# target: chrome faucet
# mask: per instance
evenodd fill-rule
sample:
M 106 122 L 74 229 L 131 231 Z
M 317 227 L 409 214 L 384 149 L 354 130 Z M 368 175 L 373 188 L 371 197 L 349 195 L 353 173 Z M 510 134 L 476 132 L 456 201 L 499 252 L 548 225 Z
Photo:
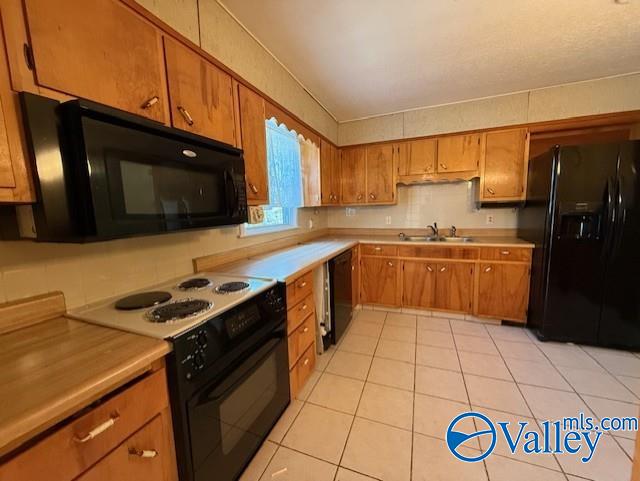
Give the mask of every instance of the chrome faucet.
M 429 225 L 428 224 L 427 229 L 431 229 L 433 238 L 434 237 L 438 237 L 439 235 L 438 227 L 436 222 L 434 222 L 433 225 Z
M 457 230 L 455 226 L 453 225 L 452 224 L 450 231 L 450 236 L 452 237 L 456 237 L 457 235 Z

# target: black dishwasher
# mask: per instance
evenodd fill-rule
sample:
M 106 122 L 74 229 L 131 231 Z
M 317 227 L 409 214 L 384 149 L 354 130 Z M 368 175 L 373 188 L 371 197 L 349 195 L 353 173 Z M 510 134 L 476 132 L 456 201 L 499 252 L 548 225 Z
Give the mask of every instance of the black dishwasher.
M 330 291 L 331 335 L 331 343 L 336 344 L 347 328 L 351 320 L 353 307 L 352 292 L 352 252 L 349 250 L 329 260 Z

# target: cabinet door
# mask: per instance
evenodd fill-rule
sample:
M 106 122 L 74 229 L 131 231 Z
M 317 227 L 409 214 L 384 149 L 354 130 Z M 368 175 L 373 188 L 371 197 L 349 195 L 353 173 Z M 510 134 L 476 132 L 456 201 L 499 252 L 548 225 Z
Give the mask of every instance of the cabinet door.
M 436 171 L 437 139 L 422 139 L 413 141 L 407 142 L 407 152 L 405 156 L 405 164 L 400 168 L 400 176 L 428 176 L 433 175 Z
M 340 162 L 338 156 L 337 148 L 322 138 L 320 150 L 321 157 L 320 161 L 321 165 L 321 195 L 322 205 L 334 205 L 339 203 L 340 185 Z
M 483 134 L 469 134 L 467 135 L 459 135 L 439 138 L 437 142 L 437 172 L 441 174 L 470 171 L 478 171 L 482 150 Z
M 528 302 L 530 267 L 526 264 L 512 264 L 483 263 L 479 264 L 478 282 L 477 315 L 493 317 L 500 319 L 526 321 Z
M 234 118 L 234 110 L 232 90 L 232 81 L 231 76 L 209 62 L 192 50 L 172 39 L 165 37 L 164 42 L 171 111 L 172 126 L 185 130 L 229 144 L 236 145 L 236 138 Z
M 389 203 L 394 202 L 395 198 L 396 183 L 395 174 L 393 148 L 393 144 L 379 144 L 377 145 L 371 145 L 366 147 L 366 174 L 367 196 L 367 203 Z
M 79 481 L 100 481 L 104 480 L 137 481 L 143 479 L 147 481 L 172 481 L 176 479 L 172 451 L 169 440 L 171 435 L 169 431 L 168 414 L 159 414 L 155 418 L 125 441 L 118 447 L 77 479 Z
M 366 162 L 366 156 L 365 149 L 360 147 L 341 149 L 340 153 L 341 159 L 340 163 L 341 175 L 341 203 L 345 204 L 366 203 L 365 196 L 366 182 L 365 178 Z
M 436 288 L 434 307 L 438 309 L 448 310 L 462 312 L 471 312 L 473 288 L 473 275 L 474 265 L 471 263 L 453 262 L 437 263 Z
M 46 0 L 24 0 L 38 84 L 70 95 L 89 99 L 162 122 L 168 123 L 166 85 L 161 35 L 156 28 L 119 0 L 68 0 L 61 2 Z
M 402 268 L 402 305 L 407 307 L 428 308 L 434 307 L 437 267 L 435 262 L 429 262 L 404 261 Z
M 528 163 L 528 147 L 529 137 L 527 129 L 516 129 L 503 131 L 490 132 L 486 133 L 486 145 L 481 170 L 481 192 L 480 199 L 484 201 L 492 201 L 519 200 L 524 198 Z
M 399 262 L 393 258 L 385 258 L 363 257 L 361 260 L 361 269 L 360 273 L 361 281 L 361 299 L 362 303 L 380 304 L 394 306 L 399 304 L 398 288 L 399 272 Z
M 247 199 L 249 205 L 265 205 L 269 203 L 268 186 L 268 176 L 266 142 L 265 106 L 264 99 L 252 90 L 239 83 L 238 88 L 240 122 L 245 165 L 245 176 L 247 188 Z

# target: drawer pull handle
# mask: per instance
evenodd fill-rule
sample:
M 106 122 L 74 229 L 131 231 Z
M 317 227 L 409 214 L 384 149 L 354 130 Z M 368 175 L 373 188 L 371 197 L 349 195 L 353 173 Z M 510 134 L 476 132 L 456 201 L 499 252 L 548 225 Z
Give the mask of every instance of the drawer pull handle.
M 363 196 L 363 194 L 358 194 L 357 196 L 357 200 L 362 200 Z
M 375 247 L 374 250 L 376 251 L 380 251 L 383 249 L 380 247 Z
M 193 126 L 194 122 L 193 118 L 191 116 L 187 110 L 183 107 L 182 106 L 178 106 L 177 108 L 180 114 L 181 114 L 185 121 L 189 126 Z
M 389 267 L 393 267 L 393 262 L 389 261 L 388 260 L 387 264 Z
M 257 188 L 253 183 L 249 183 L 249 187 L 254 194 L 258 194 L 258 192 L 259 192 Z
M 510 253 L 511 252 L 507 250 L 503 250 L 502 252 L 501 250 L 501 255 L 509 255 Z
M 446 271 L 446 267 L 444 266 L 440 268 L 440 272 L 442 272 Z
M 447 165 L 443 163 L 440 163 L 440 167 L 442 167 L 442 169 L 447 170 Z
M 306 333 L 310 330 L 309 329 L 308 327 L 303 327 L 305 328 L 301 331 L 304 333 Z
M 376 199 L 376 195 L 374 193 L 370 193 L 369 195 L 370 199 L 374 200 Z
M 93 439 L 110 428 L 114 425 L 116 420 L 119 418 L 119 414 L 115 411 L 108 420 L 97 426 L 88 432 L 88 434 L 82 437 L 75 436 L 74 440 L 79 443 L 85 443 Z
M 308 365 L 310 360 L 308 359 L 310 358 L 306 358 L 303 363 L 304 366 L 307 366 Z
M 427 271 L 429 272 L 433 272 L 433 270 L 431 266 L 426 266 Z
M 496 194 L 495 193 L 495 191 L 491 188 L 487 188 L 488 193 L 492 195 Z
M 157 103 L 158 103 L 159 99 L 158 95 L 154 96 L 145 101 L 141 106 L 142 109 L 144 110 L 148 109 Z
M 129 454 L 135 456 L 137 456 L 143 458 L 154 458 L 158 456 L 158 451 L 156 450 L 139 450 L 134 448 L 130 448 L 129 450 Z
M 298 283 L 298 288 L 302 288 L 306 287 L 307 283 L 308 282 L 305 281 L 301 282 L 299 285 Z
M 490 272 L 492 270 L 492 266 L 489 266 L 485 268 L 484 271 L 485 272 Z
M 304 304 L 300 307 L 300 311 L 303 311 L 307 309 L 308 307 L 308 306 L 306 303 Z

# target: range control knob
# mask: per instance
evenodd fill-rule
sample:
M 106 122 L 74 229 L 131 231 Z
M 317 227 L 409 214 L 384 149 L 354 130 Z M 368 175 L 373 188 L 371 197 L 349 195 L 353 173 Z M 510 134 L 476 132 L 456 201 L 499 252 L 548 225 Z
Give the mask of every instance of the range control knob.
M 196 338 L 196 342 L 199 347 L 204 347 L 207 345 L 208 339 L 207 333 L 204 331 L 200 331 L 202 332 L 199 332 Z
M 198 352 L 194 354 L 193 361 L 194 368 L 199 371 L 200 370 L 204 368 L 205 361 L 205 357 L 203 353 Z

